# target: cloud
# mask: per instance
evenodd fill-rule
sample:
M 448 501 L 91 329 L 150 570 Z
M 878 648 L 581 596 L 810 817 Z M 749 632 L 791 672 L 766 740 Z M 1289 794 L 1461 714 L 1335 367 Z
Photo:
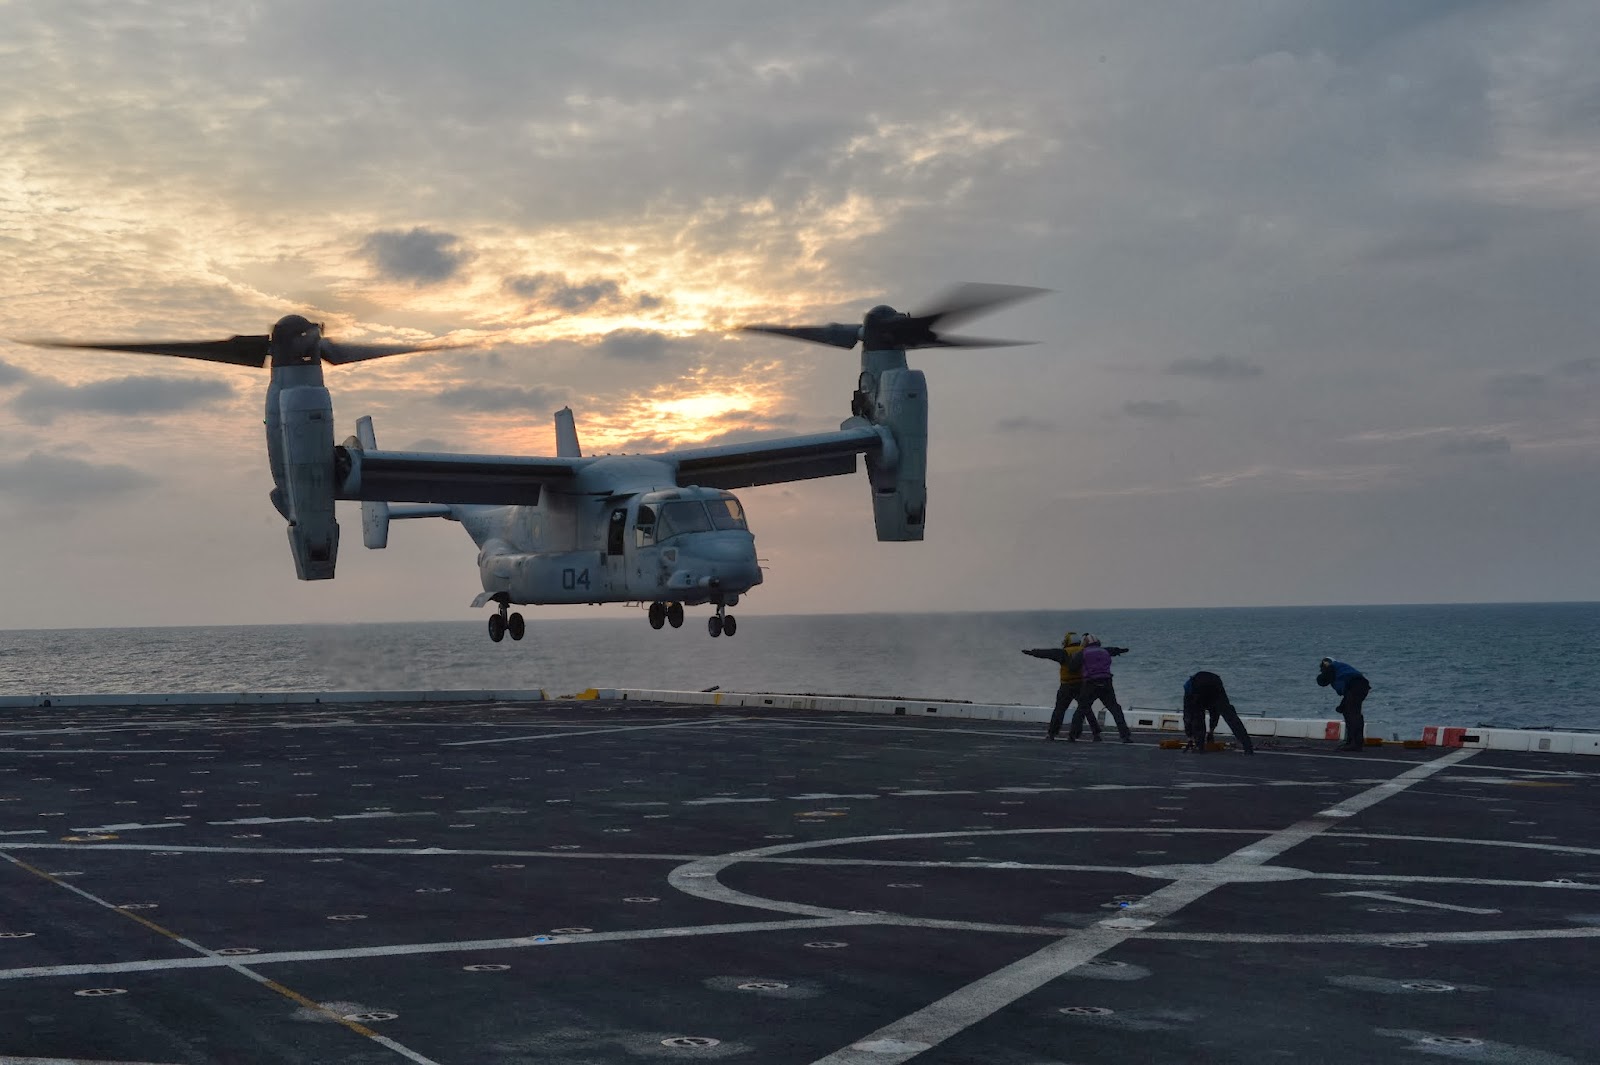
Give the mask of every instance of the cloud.
M 1054 431 L 1058 428 L 1057 423 L 1049 420 L 1028 416 L 1015 416 L 1002 419 L 995 423 L 995 430 L 1002 434 L 1046 433 Z
M 494 386 L 462 386 L 441 391 L 437 396 L 437 402 L 447 407 L 480 412 L 535 411 L 546 415 L 566 403 L 566 390 L 540 387 Z
M 416 452 L 438 452 L 447 453 L 455 451 L 446 441 L 438 438 L 426 437 L 414 440 L 401 450 Z
M 34 424 L 50 424 L 57 416 L 74 413 L 106 414 L 132 417 L 175 413 L 199 407 L 234 395 L 236 389 L 226 380 L 175 378 L 137 375 L 76 385 L 45 379 L 37 379 L 13 397 L 7 405 L 22 419 Z
M 1490 378 L 1485 387 L 1492 396 L 1525 397 L 1541 394 L 1545 390 L 1546 380 L 1543 374 L 1519 371 L 1497 374 Z
M 1182 416 L 1185 412 L 1182 406 L 1176 400 L 1140 400 L 1123 402 L 1123 412 L 1132 417 L 1160 420 L 1170 420 Z
M 1264 371 L 1262 367 L 1246 359 L 1224 355 L 1217 355 L 1209 358 L 1192 357 L 1175 360 L 1164 371 L 1169 374 L 1207 378 L 1215 380 L 1241 380 L 1260 376 Z
M 122 495 L 143 489 L 155 483 L 154 479 L 128 466 L 117 464 L 96 465 L 76 458 L 42 453 L 36 451 L 19 460 L 11 461 L 0 460 L 0 493 L 31 503 L 48 504 L 69 504 Z
M 362 243 L 361 252 L 385 277 L 421 285 L 442 282 L 454 276 L 471 257 L 469 250 L 455 250 L 462 241 L 457 235 L 416 227 L 408 231 L 382 230 L 371 233 Z
M 1504 436 L 1466 436 L 1442 441 L 1438 449 L 1440 453 L 1450 455 L 1477 456 L 1508 453 L 1513 449 L 1510 440 Z
M 665 357 L 669 344 L 668 338 L 662 334 L 648 330 L 624 329 L 606 334 L 596 346 L 605 357 L 634 361 L 657 361 Z
M 30 379 L 32 375 L 24 369 L 0 360 L 0 388 L 8 387 Z
M 515 294 L 543 306 L 567 312 L 580 312 L 602 302 L 615 301 L 620 297 L 621 287 L 618 281 L 611 279 L 593 278 L 581 283 L 571 283 L 564 274 L 550 273 L 538 273 L 529 275 L 520 275 L 507 279 L 504 286 Z

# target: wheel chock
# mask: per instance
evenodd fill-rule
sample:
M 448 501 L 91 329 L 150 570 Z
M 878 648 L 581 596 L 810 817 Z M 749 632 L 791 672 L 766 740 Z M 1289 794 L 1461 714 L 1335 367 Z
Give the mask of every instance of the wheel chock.
M 1159 742 L 1159 748 L 1166 750 L 1183 750 L 1188 746 L 1184 741 L 1175 739 L 1164 739 Z

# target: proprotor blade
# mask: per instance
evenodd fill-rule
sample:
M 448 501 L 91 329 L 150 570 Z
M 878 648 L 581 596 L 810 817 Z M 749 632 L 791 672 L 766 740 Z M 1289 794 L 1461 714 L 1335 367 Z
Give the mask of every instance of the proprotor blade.
M 943 348 L 992 348 L 1018 346 L 1028 346 L 1038 343 L 1034 341 L 1026 341 L 956 336 L 937 336 L 930 342 L 914 345 L 918 347 Z
M 854 324 L 831 323 L 823 326 L 811 326 L 791 327 L 767 325 L 753 325 L 741 327 L 743 331 L 761 332 L 789 337 L 846 349 L 853 348 L 859 339 L 860 327 Z
M 945 293 L 932 308 L 912 316 L 913 320 L 923 321 L 930 328 L 939 323 L 949 324 L 982 314 L 1005 305 L 1046 293 L 1049 289 L 1027 286 L 969 282 L 956 285 Z
M 453 350 L 470 346 L 466 344 L 407 343 L 377 344 L 337 343 L 324 338 L 321 342 L 321 357 L 326 362 L 338 365 L 418 352 Z
M 40 340 L 23 341 L 37 347 L 65 349 L 83 349 L 154 354 L 256 368 L 264 366 L 269 354 L 269 337 L 265 335 L 237 335 L 224 340 L 197 342 L 177 341 L 95 342 Z

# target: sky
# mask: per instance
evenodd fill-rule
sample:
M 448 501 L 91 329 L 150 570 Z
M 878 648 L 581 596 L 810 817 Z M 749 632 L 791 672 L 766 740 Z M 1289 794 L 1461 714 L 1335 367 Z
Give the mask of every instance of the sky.
M 361 548 L 358 505 L 345 503 L 338 579 L 298 583 L 281 521 L 271 506 L 261 423 L 266 373 L 154 357 L 37 349 L 18 338 L 206 339 L 263 332 L 282 314 L 303 312 L 340 340 L 450 339 L 478 346 L 328 370 L 340 439 L 371 413 L 381 447 L 550 455 L 553 411 L 570 403 L 589 452 L 646 450 L 831 430 L 849 413 L 855 354 L 737 331 L 740 324 L 852 321 L 877 302 L 917 312 L 962 280 L 1041 286 L 1051 293 L 963 325 L 964 332 L 1037 341 L 1032 347 L 911 353 L 928 378 L 931 412 L 927 541 L 877 544 L 865 475 L 742 490 L 767 577 L 741 614 L 1600 599 L 1600 66 L 1600 9 L 1586 0 L 1506 3 L 1364 0 L 1156 2 L 576 2 L 369 0 L 0 0 L 0 628 L 466 619 L 479 586 L 472 543 L 452 522 L 406 522 L 380 553 Z

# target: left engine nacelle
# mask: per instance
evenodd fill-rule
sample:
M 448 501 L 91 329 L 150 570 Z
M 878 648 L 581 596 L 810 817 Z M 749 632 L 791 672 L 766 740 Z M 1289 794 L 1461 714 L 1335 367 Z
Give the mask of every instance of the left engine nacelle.
M 299 580 L 332 579 L 335 575 L 340 531 L 335 517 L 335 468 L 331 398 L 326 387 L 305 386 L 282 389 L 279 394 L 278 411 L 282 445 L 283 507 L 289 520 L 288 535 Z

